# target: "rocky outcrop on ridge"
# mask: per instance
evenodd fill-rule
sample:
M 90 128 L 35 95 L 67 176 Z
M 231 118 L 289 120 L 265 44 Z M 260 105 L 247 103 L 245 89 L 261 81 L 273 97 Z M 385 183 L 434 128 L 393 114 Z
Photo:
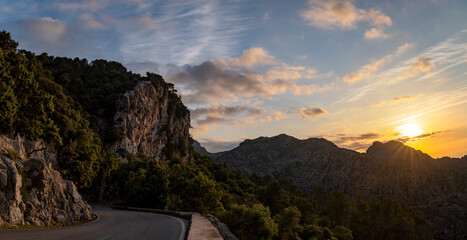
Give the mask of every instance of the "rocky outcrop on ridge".
M 109 148 L 113 151 L 124 155 L 125 153 L 142 154 L 149 156 L 153 156 L 165 161 L 173 157 L 177 157 L 181 159 L 185 162 L 190 161 L 192 157 L 191 148 L 192 142 L 189 134 L 190 122 L 190 116 L 189 112 L 171 88 L 167 89 L 162 86 L 155 86 L 149 81 L 142 81 L 137 84 L 133 90 L 128 91 L 120 97 L 117 103 L 116 111 L 114 119 L 114 127 L 120 134 L 120 139 L 116 140 Z
M 64 180 L 58 171 L 54 170 L 52 166 L 55 161 L 55 154 L 49 151 L 42 142 L 37 142 L 24 139 L 18 136 L 14 138 L 10 138 L 0 135 L 0 227 L 6 225 L 20 226 L 25 224 L 39 226 L 46 226 L 57 225 L 61 226 L 73 224 L 78 221 L 88 221 L 92 219 L 91 208 L 82 198 L 72 182 Z
M 208 152 L 198 141 L 194 140 L 193 143 L 193 145 L 194 151 L 198 153 L 204 155 L 209 156 L 212 154 Z
M 277 177 L 283 177 L 289 180 L 300 189 L 311 193 L 316 186 L 323 187 L 328 190 L 338 189 L 352 196 L 359 194 L 365 197 L 371 197 L 381 194 L 404 203 L 411 209 L 423 211 L 432 220 L 438 223 L 444 230 L 439 234 L 446 239 L 450 239 L 454 236 L 466 236 L 467 232 L 467 157 L 460 158 L 446 158 L 434 159 L 422 152 L 406 146 L 401 143 L 393 141 L 386 143 L 375 142 L 365 153 L 359 153 L 351 150 L 340 148 L 325 139 L 313 138 L 302 140 L 283 134 L 270 138 L 262 137 L 252 140 L 246 140 L 238 147 L 230 151 L 212 154 L 212 159 L 216 162 L 223 164 L 232 169 L 239 170 L 248 175 L 256 174 L 261 176 L 270 175 Z

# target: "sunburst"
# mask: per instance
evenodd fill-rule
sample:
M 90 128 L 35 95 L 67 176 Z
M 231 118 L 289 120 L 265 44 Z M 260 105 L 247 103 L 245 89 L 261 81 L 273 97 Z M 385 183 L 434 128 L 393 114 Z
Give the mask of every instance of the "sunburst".
M 414 124 L 407 124 L 400 126 L 395 129 L 400 135 L 400 136 L 405 137 L 412 138 L 420 135 L 423 134 L 424 131 L 418 125 Z

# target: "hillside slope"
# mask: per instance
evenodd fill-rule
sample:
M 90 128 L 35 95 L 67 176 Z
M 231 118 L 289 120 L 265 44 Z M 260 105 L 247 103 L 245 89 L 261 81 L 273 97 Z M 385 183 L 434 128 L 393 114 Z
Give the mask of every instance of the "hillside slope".
M 215 162 L 224 164 L 232 169 L 239 170 L 248 175 L 256 174 L 261 176 L 268 175 L 286 178 L 299 188 L 310 193 L 318 186 L 323 187 L 328 190 L 338 189 L 352 196 L 361 195 L 368 198 L 380 194 L 391 198 L 406 204 L 409 208 L 421 210 L 443 226 L 446 236 L 465 234 L 467 229 L 467 158 L 450 158 L 434 159 L 426 154 L 397 142 L 393 141 L 386 143 L 375 142 L 364 154 L 338 147 L 334 144 L 324 139 L 313 138 L 301 140 L 283 134 L 270 138 L 262 137 L 252 140 L 246 140 L 238 147 L 230 151 L 212 154 L 212 158 Z

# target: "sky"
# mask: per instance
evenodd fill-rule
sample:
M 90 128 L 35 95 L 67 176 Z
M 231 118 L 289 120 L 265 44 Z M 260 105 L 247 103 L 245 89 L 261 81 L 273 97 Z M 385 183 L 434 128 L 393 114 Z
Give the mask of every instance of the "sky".
M 85 0 L 81 1 L 35 0 L 0 0 L 0 28 L 9 31 L 22 49 L 59 56 L 118 61 L 135 73 L 156 72 L 174 84 L 191 113 L 193 137 L 210 151 L 215 152 L 232 149 L 244 140 L 284 133 L 303 139 L 314 137 L 326 138 L 339 146 L 363 152 L 375 141 L 397 140 L 436 157 L 448 156 L 459 157 L 467 153 L 467 0 L 414 0 L 410 1 L 340 0 L 247 1 L 243 0 Z

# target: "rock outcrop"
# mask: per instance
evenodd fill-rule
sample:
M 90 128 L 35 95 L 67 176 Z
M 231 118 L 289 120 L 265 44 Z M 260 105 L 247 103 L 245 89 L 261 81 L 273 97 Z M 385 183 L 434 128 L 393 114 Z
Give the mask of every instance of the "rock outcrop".
M 62 178 L 59 172 L 53 169 L 52 165 L 55 161 L 55 154 L 47 150 L 44 144 L 40 142 L 30 141 L 22 138 L 18 136 L 13 139 L 0 135 L 0 226 L 7 225 L 19 226 L 26 224 L 38 226 L 45 226 L 58 225 L 62 226 L 72 224 L 78 221 L 88 221 L 92 219 L 91 208 L 82 198 L 73 183 Z
M 406 146 L 401 143 L 393 141 L 386 143 L 375 142 L 364 154 L 341 148 L 324 139 L 313 138 L 301 140 L 283 134 L 270 138 L 262 137 L 252 140 L 246 140 L 238 147 L 230 151 L 212 154 L 212 159 L 216 162 L 221 163 L 232 169 L 239 170 L 246 174 L 271 175 L 288 179 L 300 189 L 311 193 L 316 186 L 323 187 L 328 190 L 338 189 L 352 196 L 359 194 L 365 197 L 371 197 L 381 194 L 404 203 L 411 209 L 423 211 L 432 220 L 438 222 L 443 229 L 439 236 L 449 239 L 455 236 L 466 236 L 467 230 L 467 157 L 434 159 L 422 152 Z
M 140 154 L 157 157 L 162 160 L 170 160 L 171 157 L 177 157 L 185 161 L 190 161 L 192 157 L 191 148 L 192 142 L 189 134 L 190 122 L 190 116 L 189 112 L 172 89 L 167 89 L 162 86 L 155 87 L 150 81 L 144 81 L 138 83 L 133 90 L 125 92 L 117 102 L 116 113 L 114 119 L 114 128 L 119 132 L 120 138 L 110 145 L 110 149 L 115 152 L 123 155 L 127 153 Z

